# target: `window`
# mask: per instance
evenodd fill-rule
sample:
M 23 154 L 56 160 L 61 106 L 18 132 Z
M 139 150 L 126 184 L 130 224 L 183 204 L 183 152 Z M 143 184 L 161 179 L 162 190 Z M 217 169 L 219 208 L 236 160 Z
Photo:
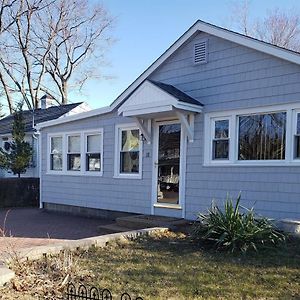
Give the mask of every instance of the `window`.
M 213 146 L 212 156 L 213 160 L 220 160 L 229 159 L 229 121 L 230 120 L 227 119 L 223 120 L 218 120 L 214 121 Z
M 121 139 L 120 160 L 120 173 L 139 173 L 139 132 L 138 128 L 133 130 L 122 130 L 121 133 Z
M 300 157 L 300 113 L 297 113 L 296 116 L 296 127 L 295 142 L 294 140 L 295 146 L 295 151 L 294 158 L 295 158 L 299 159 Z
M 101 134 L 87 134 L 86 139 L 86 171 L 95 172 L 100 172 L 102 167 L 101 164 Z
M 285 160 L 285 148 L 286 126 L 286 112 L 278 112 L 276 113 L 270 113 L 250 115 L 242 116 L 238 117 L 238 128 L 239 132 L 238 137 L 238 160 Z
M 116 136 L 117 140 L 116 149 L 116 157 L 115 176 L 119 177 L 137 178 L 141 178 L 141 149 L 140 134 L 139 129 L 122 125 L 116 127 Z
M 67 164 L 67 170 L 74 171 L 80 171 L 81 169 L 81 139 L 80 135 L 72 135 L 68 136 L 68 140 Z
M 62 141 L 63 140 L 62 136 L 59 136 L 55 137 L 51 137 L 50 140 L 51 149 L 50 150 L 50 170 L 57 171 L 62 171 L 63 164 Z
M 300 103 L 277 105 L 253 108 L 248 108 L 223 112 L 216 112 L 206 113 L 204 117 L 205 121 L 204 156 L 204 165 L 211 165 L 218 166 L 225 165 L 229 166 L 234 165 L 246 166 L 259 165 L 264 166 L 295 165 L 300 165 Z

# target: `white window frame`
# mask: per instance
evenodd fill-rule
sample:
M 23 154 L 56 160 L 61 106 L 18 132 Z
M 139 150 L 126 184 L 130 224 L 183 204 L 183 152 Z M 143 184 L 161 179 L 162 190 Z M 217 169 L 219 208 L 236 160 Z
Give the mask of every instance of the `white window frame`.
M 204 160 L 203 165 L 206 166 L 300 166 L 300 159 L 295 158 L 294 153 L 295 144 L 294 137 L 296 131 L 297 113 L 300 113 L 300 102 L 296 103 L 283 105 L 273 105 L 261 107 L 228 111 L 224 112 L 206 113 L 204 117 L 205 130 L 204 133 Z M 238 146 L 239 140 L 238 141 L 239 130 L 239 116 L 255 114 L 276 113 L 286 112 L 286 129 L 285 152 L 285 160 L 238 160 Z M 212 140 L 214 132 L 214 122 L 217 120 L 224 120 L 229 118 L 229 135 L 230 139 L 229 148 L 229 160 L 212 160 Z
M 64 139 L 62 134 L 50 134 L 48 135 L 47 144 L 47 172 L 51 172 L 53 174 L 62 174 L 64 170 L 64 163 L 65 165 L 64 158 Z M 52 138 L 62 138 L 62 170 L 52 170 L 51 167 L 51 154 L 52 154 L 51 150 L 52 142 Z
M 102 176 L 103 174 L 103 129 L 101 129 L 101 130 L 85 132 L 84 137 L 84 169 L 85 173 L 94 176 L 95 174 L 95 176 L 99 175 Z M 100 171 L 88 171 L 87 169 L 86 162 L 87 162 L 86 158 L 86 154 L 88 154 L 87 147 L 87 140 L 88 136 L 92 136 L 93 135 L 100 135 L 100 147 L 99 151 L 100 155 Z
M 60 175 L 83 176 L 103 176 L 103 128 L 98 129 L 86 130 L 79 131 L 59 132 L 51 133 L 47 134 L 47 170 L 46 175 Z M 101 157 L 101 171 L 97 172 L 86 171 L 86 137 L 91 134 L 100 134 L 101 138 L 101 145 L 100 149 Z M 69 136 L 73 136 L 75 135 L 80 135 L 80 142 L 81 146 L 80 150 L 81 160 L 81 166 L 80 171 L 67 170 L 68 139 Z M 62 150 L 63 162 L 63 166 L 62 171 L 56 171 L 50 169 L 51 164 L 50 160 L 51 148 L 51 137 L 62 137 L 63 151 Z
M 139 141 L 139 173 L 121 173 L 120 170 L 120 150 L 122 142 L 122 137 L 121 132 L 125 130 L 138 130 L 139 132 L 139 138 L 141 134 L 140 130 L 135 123 L 131 123 L 129 124 L 117 124 L 115 127 L 115 149 L 114 170 L 114 178 L 133 179 L 142 179 L 142 167 L 143 147 L 143 143 L 140 138 Z
M 233 152 L 230 150 L 233 146 L 233 141 L 231 135 L 232 130 L 231 129 L 232 125 L 232 121 L 230 116 L 226 116 L 222 117 L 216 117 L 211 119 L 211 123 L 210 125 L 211 127 L 210 132 L 210 160 L 215 162 L 216 163 L 220 162 L 221 163 L 230 163 L 230 161 L 232 161 L 231 153 Z M 229 124 L 228 133 L 229 148 L 229 154 L 228 158 L 224 159 L 214 159 L 213 156 L 213 141 L 216 140 L 215 137 L 215 125 L 216 121 L 222 121 L 224 120 L 228 120 Z
M 65 146 L 66 151 L 65 156 L 66 154 L 66 172 L 68 173 L 72 173 L 76 174 L 77 173 L 81 173 L 83 169 L 83 166 L 82 161 L 83 163 L 82 146 L 83 141 L 82 138 L 82 134 L 79 132 L 73 132 L 75 133 L 70 133 L 66 134 L 66 148 Z M 68 155 L 72 155 L 73 154 L 79 154 L 80 156 L 80 170 L 77 171 L 75 170 L 68 169 Z M 80 151 L 78 152 L 69 152 L 69 137 L 76 137 L 74 136 L 79 136 L 80 142 Z
M 300 164 L 300 156 L 298 159 L 295 155 L 295 150 L 296 152 L 295 145 L 295 137 L 297 134 L 297 115 L 300 114 L 300 109 L 296 109 L 293 111 L 292 118 L 292 127 L 293 125 L 292 132 L 292 137 L 291 141 L 292 147 L 291 152 L 291 156 L 295 162 L 299 162 Z

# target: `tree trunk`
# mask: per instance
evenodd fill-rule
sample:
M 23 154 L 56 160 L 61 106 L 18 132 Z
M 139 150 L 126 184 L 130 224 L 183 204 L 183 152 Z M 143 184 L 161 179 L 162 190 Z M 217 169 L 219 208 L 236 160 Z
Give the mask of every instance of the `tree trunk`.
M 11 96 L 10 91 L 7 85 L 1 72 L 0 73 L 0 80 L 1 82 L 6 96 L 7 102 L 9 109 L 11 115 L 13 112 L 13 101 Z
M 62 93 L 62 104 L 64 105 L 68 103 L 68 85 L 66 80 L 62 79 L 61 83 L 62 82 L 61 88 L 63 89 L 61 89 Z

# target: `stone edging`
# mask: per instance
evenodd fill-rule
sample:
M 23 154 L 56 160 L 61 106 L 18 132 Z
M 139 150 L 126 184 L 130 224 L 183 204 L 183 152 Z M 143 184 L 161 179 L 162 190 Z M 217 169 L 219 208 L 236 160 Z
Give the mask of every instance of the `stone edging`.
M 38 259 L 46 255 L 51 254 L 57 254 L 64 250 L 69 250 L 86 249 L 92 246 L 101 247 L 105 247 L 108 242 L 120 239 L 121 238 L 135 238 L 139 236 L 146 235 L 156 232 L 162 232 L 168 230 L 167 228 L 159 227 L 150 228 L 110 234 L 99 236 L 81 239 L 79 240 L 67 241 L 51 245 L 39 246 L 29 248 L 25 248 L 21 250 L 18 254 L 20 258 L 25 260 L 27 259 L 31 260 Z M 0 262 L 0 286 L 2 286 L 6 283 L 13 279 L 15 275 L 13 271 L 8 268 L 3 262 Z M 6 261 L 9 263 L 9 257 Z

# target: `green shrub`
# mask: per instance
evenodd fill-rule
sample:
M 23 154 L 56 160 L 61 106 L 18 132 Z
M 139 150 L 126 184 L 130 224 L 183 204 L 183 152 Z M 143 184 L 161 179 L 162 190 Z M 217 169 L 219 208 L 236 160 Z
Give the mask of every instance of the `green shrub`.
M 199 239 L 213 244 L 216 249 L 220 250 L 245 252 L 252 249 L 256 251 L 263 246 L 274 246 L 281 242 L 285 241 L 285 235 L 276 228 L 268 218 L 256 216 L 253 209 L 248 209 L 241 207 L 240 203 L 241 195 L 239 194 L 235 204 L 235 206 L 232 199 L 227 195 L 224 208 L 222 211 L 213 201 L 212 205 L 207 214 L 203 214 L 199 213 L 193 229 L 192 235 L 194 239 Z

